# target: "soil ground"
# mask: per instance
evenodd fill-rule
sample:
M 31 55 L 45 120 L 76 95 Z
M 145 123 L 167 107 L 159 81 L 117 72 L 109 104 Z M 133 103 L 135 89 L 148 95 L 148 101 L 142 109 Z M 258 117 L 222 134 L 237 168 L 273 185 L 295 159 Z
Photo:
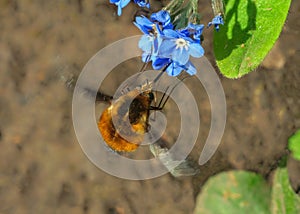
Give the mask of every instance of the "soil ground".
M 137 8 L 132 5 L 125 8 L 121 17 L 116 16 L 116 8 L 105 0 L 92 1 L 74 0 L 46 1 L 12 0 L 1 0 L 0 5 L 0 93 L 1 97 L 0 102 L 0 213 L 161 213 L 193 213 L 195 197 L 209 177 L 219 172 L 231 169 L 239 169 L 255 171 L 269 179 L 280 157 L 286 153 L 287 138 L 300 127 L 300 60 L 299 55 L 300 1 L 293 1 L 285 26 L 276 45 L 267 58 L 257 70 L 239 80 L 230 80 L 220 76 L 226 96 L 227 108 L 227 123 L 221 145 L 211 160 L 205 165 L 200 167 L 201 173 L 197 176 L 177 179 L 168 174 L 158 178 L 144 181 L 128 181 L 111 176 L 100 170 L 89 161 L 80 148 L 73 130 L 71 111 L 72 94 L 66 86 L 65 80 L 79 74 L 86 62 L 100 49 L 117 40 L 140 33 L 132 23 L 132 17 Z M 210 121 L 210 113 L 209 104 L 205 93 L 199 92 L 201 123 L 200 136 L 190 158 L 197 160 L 208 133 Z M 299 163 L 289 160 L 289 171 L 293 187 L 300 190 L 300 168 Z M 212 50 L 212 32 L 208 29 L 204 35 L 204 46 L 207 58 L 215 65 Z M 207 23 L 212 16 L 210 4 L 200 1 L 203 22 Z M 175 131 L 171 129 L 165 140 L 170 142 L 176 138 Z M 154 1 L 154 10 L 161 8 L 161 2 Z M 114 87 L 118 87 L 118 81 L 108 82 Z M 137 70 L 138 66 L 130 64 L 129 68 Z M 114 92 L 107 89 L 107 93 Z

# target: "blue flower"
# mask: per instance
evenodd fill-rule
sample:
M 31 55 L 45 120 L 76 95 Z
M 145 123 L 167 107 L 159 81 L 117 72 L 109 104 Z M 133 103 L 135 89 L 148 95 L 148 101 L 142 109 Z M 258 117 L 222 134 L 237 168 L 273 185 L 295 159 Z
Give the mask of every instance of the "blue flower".
M 141 17 L 136 17 L 135 20 L 134 24 L 145 34 L 148 34 L 149 35 L 153 30 L 154 23 L 147 18 L 143 16 Z
M 139 42 L 139 47 L 143 50 L 145 55 L 152 55 L 151 59 L 153 62 L 153 66 L 157 68 L 156 64 L 156 60 L 160 61 L 158 56 L 157 58 L 158 51 L 162 41 L 162 37 L 161 37 L 163 33 L 162 30 L 170 28 L 174 28 L 173 27 L 169 13 L 166 11 L 160 11 L 151 15 L 150 20 L 144 16 L 140 17 L 136 17 L 134 24 L 142 31 L 145 35 L 142 36 Z
M 149 33 L 155 34 L 159 33 L 161 34 L 163 29 L 173 29 L 173 24 L 172 26 L 170 14 L 166 11 L 163 10 L 156 13 L 153 13 L 149 19 L 144 16 L 138 17 L 136 17 L 134 24 L 145 34 L 151 34 Z
M 122 8 L 123 8 L 128 5 L 128 2 L 129 4 L 130 0 L 110 0 L 110 4 L 111 3 L 115 4 L 118 8 L 118 12 L 117 13 L 119 17 L 122 13 Z
M 209 22 L 208 25 L 209 28 L 211 25 L 215 25 L 214 26 L 217 32 L 218 30 L 219 32 L 220 24 L 224 25 L 224 21 L 221 15 L 218 15 L 214 17 L 212 21 L 213 22 Z
M 189 60 L 189 56 L 198 57 L 203 56 L 204 50 L 200 43 L 200 39 L 204 26 L 190 23 L 186 28 L 179 30 L 174 30 L 170 15 L 167 11 L 159 11 L 159 12 L 152 14 L 149 19 L 143 16 L 141 17 L 136 17 L 134 24 L 144 33 L 139 42 L 139 47 L 143 50 L 142 61 L 147 62 L 152 61 L 152 67 L 157 70 L 164 69 L 171 76 L 177 76 L 184 70 L 191 75 L 196 74 L 196 69 L 193 64 Z
M 179 32 L 184 34 L 189 37 L 193 38 L 195 40 L 200 42 L 201 39 L 200 38 L 202 34 L 204 27 L 204 25 L 202 24 L 198 25 L 191 23 L 189 23 L 187 27 L 179 31 Z
M 171 24 L 171 19 L 170 15 L 167 11 L 163 10 L 160 11 L 156 13 L 153 13 L 150 18 L 153 22 L 158 22 L 162 27 L 162 29 L 172 29 L 174 28 L 172 22 Z
M 143 7 L 150 8 L 150 5 L 149 0 L 134 0 L 134 4 L 135 2 L 138 6 Z
M 165 58 L 169 58 L 178 63 L 181 65 L 185 65 L 189 60 L 190 55 L 194 57 L 199 57 L 203 56 L 204 52 L 204 50 L 201 45 L 200 42 L 192 40 L 190 37 L 188 37 L 184 34 L 174 30 L 168 29 L 163 31 L 163 39 L 162 43 L 159 48 L 159 56 L 161 56 Z

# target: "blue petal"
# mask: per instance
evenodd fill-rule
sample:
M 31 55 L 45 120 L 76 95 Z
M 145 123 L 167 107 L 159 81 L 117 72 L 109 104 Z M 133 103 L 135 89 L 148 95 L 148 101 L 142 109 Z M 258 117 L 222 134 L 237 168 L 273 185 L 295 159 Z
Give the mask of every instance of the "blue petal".
M 133 22 L 136 27 L 140 29 L 139 30 L 145 34 L 149 34 L 148 30 L 143 26 L 138 24 L 135 22 Z
M 178 76 L 181 72 L 183 69 L 183 68 L 179 66 L 174 62 L 172 63 L 167 67 L 166 71 L 168 75 L 173 76 Z
M 145 7 L 150 8 L 150 4 L 148 0 L 134 0 L 134 1 L 137 5 L 141 7 Z
M 156 13 L 151 14 L 151 19 L 159 22 L 164 23 L 170 21 L 171 17 L 170 19 L 170 15 L 167 11 L 163 10 L 160 10 L 162 11 L 159 11 Z
M 150 18 L 152 19 L 150 20 L 156 21 L 161 23 L 163 28 L 173 28 L 173 25 L 171 23 L 171 19 L 170 15 L 167 11 L 163 10 L 160 11 L 156 13 L 153 13 Z
M 151 53 L 152 49 L 152 43 L 153 45 L 152 41 L 153 41 L 151 37 L 148 35 L 143 35 L 139 41 L 138 45 L 144 52 Z
M 157 55 L 158 53 L 161 42 L 160 41 L 158 38 L 155 38 L 152 44 L 153 44 L 153 51 L 152 49 L 153 53 L 153 54 Z
M 190 32 L 188 28 L 186 28 L 181 30 L 180 29 L 180 33 L 181 33 L 185 35 L 187 37 L 191 36 Z
M 159 53 L 158 53 L 160 57 L 169 58 L 171 58 L 172 54 L 174 51 L 176 47 L 175 41 L 172 41 L 169 39 L 165 40 L 163 40 L 161 44 L 159 49 Z
M 176 38 L 180 38 L 181 37 L 181 33 L 180 35 L 177 31 L 170 29 L 166 29 L 162 31 L 164 32 L 163 33 L 165 37 Z
M 163 35 L 163 32 L 159 24 L 157 23 L 155 23 L 155 25 L 156 31 L 158 35 Z
M 120 3 L 118 6 L 118 11 L 117 12 L 118 16 L 121 16 L 122 12 L 122 9 Z
M 145 17 L 136 17 L 134 24 L 145 34 L 149 34 L 149 31 L 153 30 L 152 29 L 153 22 L 152 22 L 148 19 Z
M 191 43 L 189 47 L 189 52 L 191 56 L 198 58 L 204 55 L 204 50 L 202 46 L 198 43 Z
M 224 22 L 223 19 L 221 15 L 218 15 L 214 17 L 212 21 L 213 24 L 222 24 L 223 26 Z
M 224 21 L 222 16 L 220 15 L 218 15 L 214 17 L 211 23 L 210 21 L 208 24 L 208 28 L 209 27 L 212 25 L 214 25 L 215 28 L 218 32 L 220 25 L 224 25 Z
M 196 25 L 192 23 L 189 23 L 187 27 L 179 31 L 179 32 L 184 34 L 185 36 L 190 37 L 200 37 L 200 36 L 202 33 L 204 26 L 205 25 L 199 24 L 201 25 Z
M 188 61 L 189 59 L 189 55 L 188 51 L 184 48 L 182 49 L 177 49 L 177 50 L 173 52 L 172 59 L 177 62 L 181 65 L 185 65 Z
M 142 25 L 149 26 L 147 27 L 152 27 L 153 23 L 154 22 L 152 22 L 147 18 L 143 16 L 141 17 L 137 16 L 136 19 L 136 23 Z
M 170 59 L 166 58 L 159 58 L 153 57 L 152 65 L 153 69 L 157 70 L 161 69 L 166 65 L 169 63 L 170 63 Z

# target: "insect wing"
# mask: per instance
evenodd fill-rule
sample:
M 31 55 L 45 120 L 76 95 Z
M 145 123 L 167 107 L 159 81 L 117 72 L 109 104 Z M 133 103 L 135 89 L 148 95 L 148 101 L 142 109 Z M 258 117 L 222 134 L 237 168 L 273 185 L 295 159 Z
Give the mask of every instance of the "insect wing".
M 188 176 L 192 176 L 197 174 L 199 173 L 199 169 L 193 166 L 192 165 L 190 161 L 186 159 L 182 161 L 175 160 L 170 154 L 167 148 L 165 148 L 161 147 L 158 143 L 155 143 L 150 145 L 150 150 L 154 156 L 158 158 L 161 162 L 169 171 L 174 177 Z

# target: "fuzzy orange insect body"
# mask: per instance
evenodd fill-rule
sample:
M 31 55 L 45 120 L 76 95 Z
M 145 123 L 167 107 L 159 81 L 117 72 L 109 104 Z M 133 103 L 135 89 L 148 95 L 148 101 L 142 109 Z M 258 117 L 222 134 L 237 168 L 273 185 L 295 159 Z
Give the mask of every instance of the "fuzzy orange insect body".
M 144 134 L 147 132 L 149 124 L 148 123 L 150 107 L 151 103 L 154 98 L 154 96 L 151 90 L 148 90 L 141 92 L 141 90 L 135 89 L 131 91 L 120 97 L 102 113 L 98 123 L 98 127 L 101 133 L 104 140 L 111 149 L 118 152 L 128 152 L 135 151 L 144 140 Z M 112 118 L 118 122 L 119 126 L 118 128 L 115 127 Z M 130 124 L 126 123 L 126 118 L 130 118 L 129 119 Z M 122 133 L 122 136 L 119 134 Z

